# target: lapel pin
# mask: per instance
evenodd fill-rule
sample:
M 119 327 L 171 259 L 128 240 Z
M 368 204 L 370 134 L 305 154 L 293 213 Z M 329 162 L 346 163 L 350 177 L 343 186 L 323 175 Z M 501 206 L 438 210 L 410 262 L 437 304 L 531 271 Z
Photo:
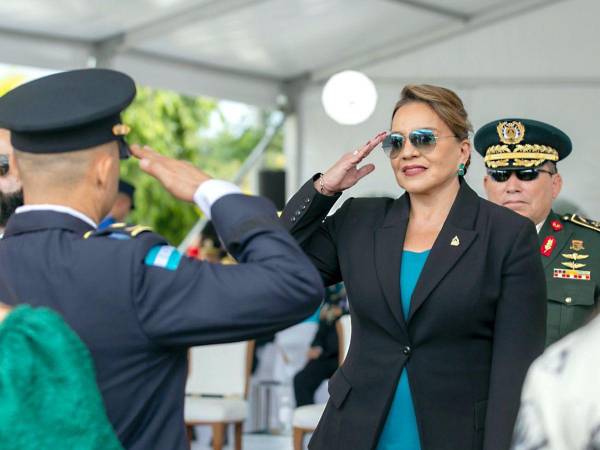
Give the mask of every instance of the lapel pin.
M 460 245 L 460 241 L 458 237 L 459 236 L 454 236 L 452 240 L 451 241 L 450 245 L 453 246 L 458 246 Z

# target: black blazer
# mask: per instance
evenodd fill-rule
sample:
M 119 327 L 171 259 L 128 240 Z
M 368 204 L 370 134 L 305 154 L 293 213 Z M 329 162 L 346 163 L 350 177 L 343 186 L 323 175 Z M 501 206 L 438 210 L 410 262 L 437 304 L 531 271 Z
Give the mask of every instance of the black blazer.
M 344 280 L 350 302 L 352 336 L 349 352 L 342 367 L 332 377 L 329 384 L 330 400 L 309 445 L 311 450 L 368 450 L 376 447 L 403 368 L 407 367 L 419 431 L 422 450 L 507 450 L 510 444 L 522 383 L 529 364 L 543 351 L 546 309 L 545 282 L 538 249 L 539 243 L 533 223 L 513 212 L 482 199 L 463 181 L 448 217 L 433 247 L 413 293 L 409 317 L 403 317 L 400 298 L 400 264 L 410 207 L 409 195 L 398 198 L 360 198 L 347 200 L 335 214 L 324 219 L 338 197 L 326 197 L 316 192 L 310 179 L 286 206 L 282 218 L 319 270 L 327 285 Z

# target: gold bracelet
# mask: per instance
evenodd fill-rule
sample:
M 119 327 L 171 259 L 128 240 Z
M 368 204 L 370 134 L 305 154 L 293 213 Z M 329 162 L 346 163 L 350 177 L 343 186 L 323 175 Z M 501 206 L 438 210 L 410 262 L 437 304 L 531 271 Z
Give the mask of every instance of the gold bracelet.
M 325 195 L 324 189 L 325 191 L 324 174 L 322 173 L 320 173 L 319 181 L 320 189 L 320 193 L 323 195 Z

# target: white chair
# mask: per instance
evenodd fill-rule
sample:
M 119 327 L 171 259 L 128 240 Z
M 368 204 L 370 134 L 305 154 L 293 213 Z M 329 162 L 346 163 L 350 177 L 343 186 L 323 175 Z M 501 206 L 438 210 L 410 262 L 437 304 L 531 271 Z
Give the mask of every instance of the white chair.
M 295 409 L 292 422 L 293 426 L 293 440 L 294 450 L 302 450 L 306 434 L 314 432 L 323 413 L 326 405 L 324 404 L 313 404 L 299 407 Z M 350 345 L 351 333 L 351 320 L 350 315 L 343 315 L 336 323 L 336 330 L 338 335 L 339 351 L 339 363 L 342 364 L 347 354 Z
M 184 415 L 188 436 L 192 436 L 192 427 L 196 425 L 211 425 L 213 432 L 213 450 L 222 450 L 227 429 L 229 425 L 234 425 L 234 450 L 241 450 L 242 440 L 242 425 L 248 414 L 248 409 L 246 397 L 255 341 L 245 342 L 194 347 L 190 351 L 190 369 L 186 386 L 186 395 L 184 411 Z

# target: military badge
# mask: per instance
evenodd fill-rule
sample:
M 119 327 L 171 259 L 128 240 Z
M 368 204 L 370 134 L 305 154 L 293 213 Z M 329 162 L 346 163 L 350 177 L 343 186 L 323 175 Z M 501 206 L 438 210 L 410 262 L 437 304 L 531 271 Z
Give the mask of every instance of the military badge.
M 571 242 L 570 249 L 574 251 L 571 253 L 562 253 L 562 256 L 568 260 L 560 263 L 571 270 L 567 272 L 573 272 L 577 275 L 583 275 L 586 280 L 585 275 L 587 275 L 589 280 L 589 272 L 584 272 L 577 270 L 586 266 L 586 264 L 579 261 L 585 260 L 590 256 L 587 254 L 582 254 L 577 252 L 584 249 L 583 242 L 582 240 L 572 240 Z M 575 277 L 574 279 L 583 279 Z
M 588 255 L 581 254 L 575 253 L 565 253 L 567 254 L 562 254 L 562 256 L 568 259 L 570 259 L 574 261 L 585 259 L 586 259 L 590 256 Z
M 573 261 L 569 261 L 561 262 L 561 264 L 573 270 L 579 269 L 586 266 L 586 264 L 581 263 L 577 263 L 574 259 Z
M 572 240 L 571 242 L 570 249 L 576 252 L 584 249 L 584 244 L 582 240 Z
M 525 135 L 525 128 L 522 122 L 518 121 L 512 121 L 510 122 L 500 122 L 497 126 L 497 130 L 499 138 L 502 143 L 511 145 L 518 144 L 524 139 Z
M 557 232 L 562 230 L 563 229 L 563 225 L 560 221 L 556 220 L 552 220 L 551 222 L 551 226 L 554 231 Z
M 118 136 L 123 136 L 127 135 L 130 131 L 131 129 L 128 125 L 122 124 L 121 125 L 120 123 L 113 126 L 112 131 L 113 135 Z
M 556 247 L 557 241 L 553 236 L 547 236 L 544 240 L 540 248 L 540 251 L 543 256 L 548 257 L 551 255 L 555 247 Z

